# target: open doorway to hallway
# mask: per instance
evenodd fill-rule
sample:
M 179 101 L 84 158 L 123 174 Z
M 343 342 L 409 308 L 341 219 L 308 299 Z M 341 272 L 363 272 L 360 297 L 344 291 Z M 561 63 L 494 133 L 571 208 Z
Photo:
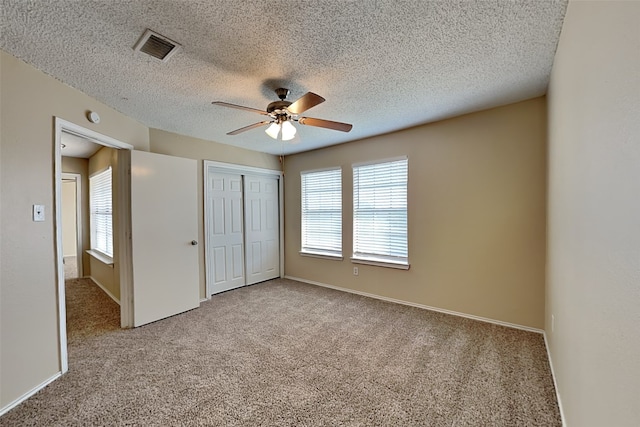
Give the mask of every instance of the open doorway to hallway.
M 66 321 L 68 343 L 71 347 L 76 342 L 85 338 L 82 331 L 99 329 L 105 327 L 112 328 L 115 319 L 115 327 L 119 328 L 120 307 L 119 303 L 120 295 L 119 282 L 114 270 L 113 237 L 114 228 L 112 219 L 113 205 L 110 195 L 114 193 L 112 180 L 102 182 L 104 193 L 99 195 L 100 212 L 96 214 L 96 198 L 95 177 L 108 172 L 109 178 L 111 169 L 115 168 L 116 149 L 99 144 L 81 135 L 62 131 L 61 136 L 61 220 L 62 250 L 64 270 Z M 109 309 L 108 323 L 105 316 L 96 316 L 96 304 Z M 102 239 L 102 244 L 97 245 L 96 238 Z M 103 244 L 108 240 L 111 244 Z
M 112 223 L 113 211 L 112 194 L 118 194 L 118 179 L 111 180 L 111 169 L 115 170 L 117 177 L 118 149 L 130 150 L 131 146 L 66 121 L 56 118 L 55 137 L 55 170 L 56 218 L 55 224 L 57 263 L 59 340 L 61 367 L 62 374 L 68 370 L 67 293 L 67 287 L 87 282 L 100 289 L 118 305 L 117 311 L 121 313 L 119 308 L 120 286 L 120 278 L 114 261 L 118 254 L 113 252 L 113 237 L 118 230 Z M 94 175 L 109 175 L 109 182 L 103 183 L 104 193 L 99 195 L 103 208 L 99 213 L 103 216 L 95 216 Z M 97 239 L 110 242 L 110 245 L 95 245 Z M 84 319 L 72 319 L 77 322 Z

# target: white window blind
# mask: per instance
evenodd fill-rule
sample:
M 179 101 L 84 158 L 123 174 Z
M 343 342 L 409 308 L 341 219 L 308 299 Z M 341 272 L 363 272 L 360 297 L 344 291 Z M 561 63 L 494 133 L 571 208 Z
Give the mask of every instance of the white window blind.
M 353 259 L 404 265 L 408 265 L 407 197 L 408 167 L 408 158 L 398 160 L 353 166 L 354 194 L 354 250 Z
M 113 238 L 112 215 L 112 171 L 109 167 L 107 170 L 96 174 L 89 178 L 90 190 L 90 216 L 91 238 L 91 249 L 99 251 L 106 255 L 113 257 Z
M 333 256 L 342 256 L 342 197 L 341 168 L 328 170 L 304 172 L 301 173 L 301 227 L 302 245 L 301 252 L 313 254 Z

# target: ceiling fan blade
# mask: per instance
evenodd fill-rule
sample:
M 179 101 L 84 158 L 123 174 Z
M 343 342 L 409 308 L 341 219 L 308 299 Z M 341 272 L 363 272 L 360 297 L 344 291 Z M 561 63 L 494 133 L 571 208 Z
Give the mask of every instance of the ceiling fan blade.
M 299 123 L 303 125 L 319 127 L 346 132 L 348 132 L 354 127 L 350 124 L 332 121 L 321 119 L 306 117 L 302 117 L 298 119 Z
M 293 114 L 299 114 L 325 101 L 323 97 L 311 92 L 307 92 L 307 93 L 287 107 L 288 111 Z
M 251 112 L 253 112 L 264 115 L 268 115 L 269 114 L 265 111 L 256 109 L 228 103 L 220 101 L 215 101 L 211 104 L 216 105 L 243 110 Z
M 272 123 L 271 121 L 260 121 L 262 122 L 255 123 L 235 130 L 227 133 L 227 135 L 235 135 L 261 126 Z

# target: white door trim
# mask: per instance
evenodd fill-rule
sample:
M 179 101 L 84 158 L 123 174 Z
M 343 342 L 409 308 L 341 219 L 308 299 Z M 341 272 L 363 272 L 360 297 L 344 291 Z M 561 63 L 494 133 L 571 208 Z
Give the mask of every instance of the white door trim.
M 209 160 L 204 160 L 204 167 L 208 169 L 209 166 L 213 166 L 217 172 L 229 173 L 245 175 L 262 175 L 280 177 L 283 175 L 282 171 L 263 168 L 228 163 Z
M 83 256 L 83 238 L 82 229 L 83 225 L 82 218 L 82 183 L 81 174 L 75 173 L 68 173 L 62 172 L 61 177 L 64 179 L 73 179 L 75 182 L 75 190 L 76 192 L 75 196 L 76 210 L 76 253 L 77 273 L 79 278 L 83 277 L 83 264 L 82 260 Z
M 205 265 L 205 280 L 206 298 L 211 300 L 211 285 L 208 280 L 209 274 L 208 268 L 209 250 L 207 240 L 209 233 L 209 228 L 207 219 L 209 214 L 206 202 L 210 196 L 208 187 L 209 171 L 210 166 L 214 168 L 214 172 L 239 174 L 243 176 L 248 175 L 254 175 L 276 177 L 279 182 L 279 198 L 280 252 L 279 256 L 280 260 L 280 277 L 284 276 L 284 217 L 283 200 L 284 196 L 283 175 L 282 171 L 241 165 L 208 160 L 203 160 L 203 185 L 204 229 L 205 237 L 204 241 Z
M 55 208 L 54 221 L 54 225 L 56 245 L 56 268 L 58 303 L 58 324 L 59 336 L 58 336 L 60 356 L 60 372 L 64 373 L 68 371 L 67 336 L 66 329 L 66 316 L 64 272 L 62 242 L 62 233 L 61 226 L 62 222 L 61 207 L 61 190 L 62 176 L 61 153 L 62 133 L 65 132 L 80 136 L 98 144 L 118 149 L 131 150 L 133 146 L 96 132 L 60 118 L 54 116 L 54 124 L 55 128 L 53 141 L 54 145 L 54 204 Z

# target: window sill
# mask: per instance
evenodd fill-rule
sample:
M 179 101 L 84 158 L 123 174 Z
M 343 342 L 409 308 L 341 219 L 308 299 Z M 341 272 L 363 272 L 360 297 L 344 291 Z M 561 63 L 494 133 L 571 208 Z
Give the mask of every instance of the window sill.
M 112 269 L 113 267 L 114 262 L 113 258 L 98 251 L 94 250 L 86 250 L 86 254 L 87 253 L 99 261 L 107 265 L 111 266 Z
M 373 258 L 351 257 L 351 262 L 356 264 L 360 264 L 378 266 L 382 267 L 398 269 L 403 270 L 409 270 L 411 264 L 402 262 L 393 262 L 388 260 Z
M 317 258 L 335 260 L 341 261 L 345 258 L 343 256 L 339 255 L 325 253 L 317 252 L 299 251 L 299 254 L 302 256 Z

